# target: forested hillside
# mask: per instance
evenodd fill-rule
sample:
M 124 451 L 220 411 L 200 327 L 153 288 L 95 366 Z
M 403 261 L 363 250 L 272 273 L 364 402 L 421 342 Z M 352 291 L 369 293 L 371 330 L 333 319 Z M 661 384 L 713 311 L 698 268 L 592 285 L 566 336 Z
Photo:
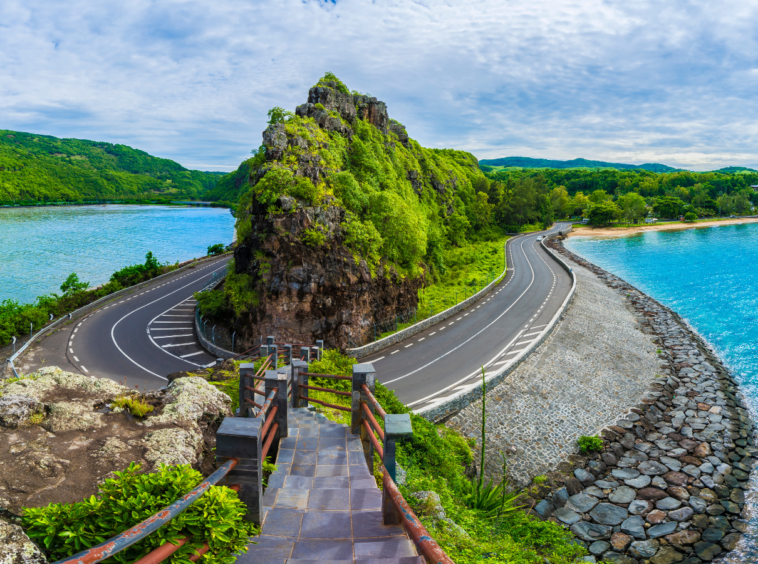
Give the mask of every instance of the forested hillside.
M 222 174 L 188 170 L 172 160 L 152 156 L 145 152 L 122 145 L 73 139 L 59 139 L 54 137 L 4 130 L 0 130 L 0 204 L 16 202 L 76 201 L 98 199 L 177 198 L 202 198 L 205 192 L 215 186 Z
M 564 169 L 575 168 L 609 168 L 621 170 L 647 170 L 653 172 L 671 172 L 679 170 L 659 163 L 648 163 L 640 165 L 636 165 L 590 160 L 580 158 L 566 161 L 546 159 L 539 159 L 524 157 L 507 157 L 495 159 L 483 159 L 479 161 L 484 171 L 490 171 L 489 167 L 495 167 L 542 168 Z
M 632 171 L 571 169 L 567 170 L 546 169 L 542 170 L 504 170 L 486 173 L 490 182 L 488 195 L 490 203 L 497 199 L 497 191 L 504 190 L 513 194 L 511 198 L 528 200 L 531 192 L 526 187 L 534 185 L 539 192 L 548 193 L 553 215 L 558 218 L 585 215 L 592 223 L 605 224 L 615 221 L 635 222 L 647 216 L 662 218 L 676 218 L 689 213 L 693 219 L 722 215 L 753 213 L 753 206 L 758 204 L 758 195 L 751 186 L 758 185 L 758 172 L 735 167 L 735 172 L 698 172 L 682 171 L 670 173 L 657 173 L 641 170 Z

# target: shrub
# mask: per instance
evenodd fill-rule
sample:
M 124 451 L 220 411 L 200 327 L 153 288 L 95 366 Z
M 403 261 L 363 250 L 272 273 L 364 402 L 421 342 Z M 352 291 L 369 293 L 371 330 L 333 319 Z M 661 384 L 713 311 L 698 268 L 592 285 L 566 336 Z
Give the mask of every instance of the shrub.
M 320 103 L 316 103 L 315 106 L 316 109 L 321 110 L 325 110 L 325 107 Z
M 201 315 L 214 318 L 224 317 L 229 311 L 227 296 L 224 290 L 212 290 L 208 291 L 194 293 L 193 295 L 197 301 L 199 310 Z
M 76 273 L 71 273 L 61 286 L 60 289 L 63 293 L 67 295 L 86 290 L 89 286 L 89 282 L 80 281 Z
M 53 504 L 39 508 L 24 508 L 23 524 L 27 534 L 48 552 L 50 559 L 64 558 L 96 545 L 124 531 L 165 508 L 190 491 L 202 481 L 202 475 L 188 465 L 172 466 L 162 465 L 156 473 L 140 474 L 140 465 L 133 462 L 124 472 L 115 472 L 116 478 L 106 480 L 99 488 L 99 493 L 81 502 L 69 504 Z M 230 564 L 236 561 L 235 553 L 246 552 L 248 537 L 256 533 L 254 525 L 242 519 L 247 510 L 234 491 L 225 487 L 211 486 L 209 490 L 186 510 L 143 540 L 118 553 L 106 562 L 131 563 L 168 541 L 175 543 L 183 537 L 190 537 L 189 541 L 164 562 L 187 562 L 189 557 L 206 543 L 211 547 L 202 560 L 207 564 Z
M 326 240 L 326 235 L 319 229 L 309 228 L 304 230 L 302 234 L 301 239 L 304 244 L 308 246 L 314 247 L 318 247 L 324 244 Z
M 126 409 L 134 416 L 141 418 L 146 416 L 146 415 L 154 410 L 153 406 L 149 405 L 143 398 L 123 395 L 114 399 L 111 405 L 119 408 Z
M 684 221 L 687 222 L 692 222 L 698 219 L 698 215 L 696 213 L 692 212 L 687 212 L 684 217 Z
M 598 436 L 582 436 L 576 441 L 582 453 L 594 452 L 602 450 L 603 446 L 603 440 Z
M 146 259 L 144 264 L 131 265 L 123 268 L 115 272 L 111 275 L 110 281 L 119 283 L 123 287 L 134 285 L 152 278 L 156 276 L 161 271 L 161 266 L 151 251 L 146 254 Z
M 213 256 L 221 254 L 224 252 L 224 245 L 220 243 L 216 244 L 210 245 L 207 248 L 207 255 L 209 256 Z

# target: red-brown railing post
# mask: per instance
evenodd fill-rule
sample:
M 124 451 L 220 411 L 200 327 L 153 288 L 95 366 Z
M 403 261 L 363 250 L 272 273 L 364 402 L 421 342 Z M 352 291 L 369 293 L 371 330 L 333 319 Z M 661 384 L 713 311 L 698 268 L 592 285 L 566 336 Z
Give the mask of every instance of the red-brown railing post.
M 232 457 L 240 460 L 233 470 L 224 477 L 221 483 L 225 485 L 240 484 L 239 497 L 247 506 L 247 512 L 245 519 L 260 525 L 262 521 L 262 461 L 260 456 L 262 447 L 261 427 L 263 422 L 261 418 L 226 417 L 222 422 L 216 434 L 216 456 L 218 464 L 222 464 Z
M 288 437 L 287 418 L 287 401 L 288 369 L 283 369 L 276 370 L 267 370 L 265 373 L 265 394 L 267 398 L 272 390 L 277 390 L 277 392 L 269 412 L 269 414 L 275 405 L 278 408 L 275 423 L 279 423 L 278 436 L 273 439 L 278 443 L 278 439 L 284 437 Z
M 246 377 L 255 375 L 254 363 L 241 363 L 239 369 L 240 376 L 239 391 L 239 407 L 236 413 L 236 417 L 247 417 L 251 416 L 250 410 L 251 408 L 249 403 L 245 402 L 245 399 L 255 400 L 252 393 L 246 389 L 246 386 L 254 387 L 256 382 Z
M 393 482 L 396 482 L 396 442 L 399 440 L 412 437 L 413 433 L 411 422 L 409 414 L 387 414 L 384 419 L 383 465 Z M 393 525 L 400 524 L 400 517 L 398 513 L 394 502 L 384 489 L 382 492 L 382 502 L 384 525 Z
M 364 425 L 362 423 L 366 416 L 361 406 L 361 402 L 366 402 L 371 412 L 375 412 L 373 405 L 369 400 L 367 395 L 363 392 L 362 387 L 365 384 L 373 394 L 375 390 L 375 370 L 371 363 L 353 365 L 352 386 L 351 417 L 351 434 L 360 434 L 364 452 L 369 470 L 373 473 L 373 459 L 374 449 Z
M 307 362 L 299 360 L 293 360 L 292 365 L 292 408 L 308 407 L 308 401 L 300 399 L 301 390 L 300 385 L 302 384 L 309 385 L 309 381 L 308 372 L 309 368 Z

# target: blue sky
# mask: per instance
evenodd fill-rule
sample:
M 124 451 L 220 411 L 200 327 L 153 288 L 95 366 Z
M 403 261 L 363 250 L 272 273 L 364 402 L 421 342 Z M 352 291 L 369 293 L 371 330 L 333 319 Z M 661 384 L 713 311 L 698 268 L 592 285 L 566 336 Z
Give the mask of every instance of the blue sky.
M 0 4 L 0 128 L 127 144 L 201 170 L 232 170 L 260 143 L 268 109 L 277 104 L 291 110 L 306 101 L 308 90 L 326 70 L 334 72 L 351 88 L 374 95 L 388 104 L 390 115 L 406 125 L 410 134 L 424 146 L 466 149 L 482 159 L 509 156 L 567 159 L 580 157 L 630 163 L 657 162 L 702 171 L 728 165 L 758 166 L 758 3 L 741 1 L 479 0 L 462 2 L 329 0 L 163 1 L 131 0 L 127 2 L 4 0 Z

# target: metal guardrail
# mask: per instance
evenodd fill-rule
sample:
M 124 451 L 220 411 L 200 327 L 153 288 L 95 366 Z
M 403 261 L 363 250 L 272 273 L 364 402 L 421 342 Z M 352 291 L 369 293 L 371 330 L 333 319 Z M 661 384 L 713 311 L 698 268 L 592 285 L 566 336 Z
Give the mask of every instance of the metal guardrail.
M 42 329 L 33 335 L 12 355 L 6 360 L 15 376 L 19 376 L 15 368 L 14 363 L 21 355 L 25 353 L 29 346 L 41 337 L 66 323 L 65 322 L 70 321 L 91 310 L 97 309 L 102 305 L 109 300 L 116 299 L 128 293 L 130 293 L 149 285 L 160 279 L 173 275 L 186 269 L 197 266 L 200 262 L 207 262 L 220 257 L 224 255 L 217 255 L 210 257 L 204 257 L 194 260 L 179 268 L 137 284 L 112 293 L 105 296 L 72 312 L 65 314 Z
M 238 459 L 230 459 L 215 472 L 191 491 L 172 504 L 156 514 L 118 535 L 98 545 L 56 562 L 53 564 L 95 564 L 118 553 L 145 538 L 185 510 L 204 495 L 209 489 L 227 475 L 238 463 Z M 185 538 L 177 545 L 167 542 L 139 560 L 135 564 L 157 563 L 169 556 L 189 540 Z M 199 552 L 203 553 L 208 550 L 207 545 Z

